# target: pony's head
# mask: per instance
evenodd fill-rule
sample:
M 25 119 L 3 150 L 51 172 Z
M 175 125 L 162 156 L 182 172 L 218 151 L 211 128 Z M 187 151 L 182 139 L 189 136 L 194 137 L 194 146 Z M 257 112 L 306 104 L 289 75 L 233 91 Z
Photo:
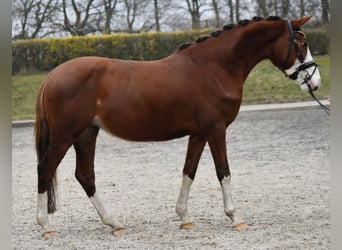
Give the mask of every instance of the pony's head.
M 309 47 L 307 37 L 304 32 L 301 31 L 300 27 L 306 23 L 311 17 L 310 16 L 286 22 L 286 34 L 281 37 L 276 44 L 277 44 L 277 49 L 281 54 L 280 58 L 283 58 L 283 63 L 278 66 L 284 71 L 285 75 L 291 79 L 296 81 L 300 86 L 303 91 L 313 91 L 317 90 L 320 86 L 321 82 L 318 66 L 312 57 Z

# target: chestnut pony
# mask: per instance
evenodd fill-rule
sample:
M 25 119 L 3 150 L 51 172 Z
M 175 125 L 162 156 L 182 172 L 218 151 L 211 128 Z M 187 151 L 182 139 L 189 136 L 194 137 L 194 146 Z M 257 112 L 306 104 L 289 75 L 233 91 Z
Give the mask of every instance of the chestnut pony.
M 221 186 L 225 213 L 232 221 L 232 226 L 238 229 L 243 229 L 247 226 L 234 207 L 230 190 L 230 172 L 227 159 L 226 144 L 226 129 L 235 119 L 239 111 L 242 97 L 243 83 L 254 66 L 263 59 L 268 59 L 286 75 L 300 84 L 303 90 L 316 90 L 320 85 L 320 78 L 317 65 L 313 60 L 308 47 L 307 37 L 299 28 L 311 18 L 307 17 L 289 21 L 273 16 L 267 18 L 255 17 L 251 20 L 243 20 L 238 23 L 224 26 L 222 30 L 213 32 L 210 36 L 199 38 L 196 42 L 182 45 L 176 52 L 163 59 L 152 61 L 135 61 L 121 60 L 98 57 L 82 57 L 65 62 L 54 69 L 43 82 L 37 100 L 35 130 L 36 147 L 38 160 L 38 204 L 37 221 L 43 229 L 43 236 L 48 237 L 53 236 L 57 231 L 48 223 L 48 213 L 55 212 L 56 169 L 69 148 L 74 145 L 76 153 L 76 177 L 100 216 L 103 223 L 112 227 L 114 235 L 125 233 L 125 227 L 112 216 L 108 214 L 95 187 L 94 160 L 96 140 L 100 127 L 113 135 L 130 141 L 160 141 L 189 136 L 187 152 L 183 172 L 183 180 L 175 210 L 182 220 L 181 229 L 193 228 L 193 221 L 188 214 L 187 204 L 190 187 L 194 179 L 201 154 L 207 141 L 214 160 L 217 176 Z

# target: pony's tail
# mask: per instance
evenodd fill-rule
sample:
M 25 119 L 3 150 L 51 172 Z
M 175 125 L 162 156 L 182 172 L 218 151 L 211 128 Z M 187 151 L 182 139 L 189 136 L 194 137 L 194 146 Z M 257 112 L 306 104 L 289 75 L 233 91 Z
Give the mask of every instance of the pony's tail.
M 40 180 L 39 176 L 48 170 L 47 160 L 47 155 L 50 143 L 50 132 L 48 124 L 46 118 L 44 108 L 42 104 L 43 86 L 42 87 L 37 98 L 36 111 L 36 116 L 34 133 L 35 135 L 35 144 L 36 148 L 38 165 L 37 169 L 38 177 L 38 192 L 40 183 L 39 185 Z M 48 183 L 47 193 L 48 197 L 48 213 L 54 213 L 56 210 L 56 198 L 57 182 L 56 173 L 55 173 L 50 183 Z

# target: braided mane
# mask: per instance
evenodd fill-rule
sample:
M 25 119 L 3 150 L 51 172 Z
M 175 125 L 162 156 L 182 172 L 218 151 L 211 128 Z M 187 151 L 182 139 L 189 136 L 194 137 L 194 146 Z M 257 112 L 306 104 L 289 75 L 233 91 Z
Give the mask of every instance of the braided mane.
M 192 45 L 206 41 L 208 38 L 213 37 L 218 37 L 222 32 L 229 31 L 233 29 L 238 26 L 245 26 L 252 22 L 257 22 L 263 20 L 274 21 L 283 19 L 278 16 L 270 16 L 266 18 L 261 17 L 257 16 L 255 16 L 251 19 L 253 20 L 246 19 L 240 20 L 237 24 L 233 23 L 229 24 L 223 26 L 222 30 L 218 30 L 213 32 L 208 36 L 202 36 L 198 38 L 197 38 L 195 42 L 186 43 L 182 44 L 179 46 L 177 51 L 180 51 L 185 49 L 191 46 Z

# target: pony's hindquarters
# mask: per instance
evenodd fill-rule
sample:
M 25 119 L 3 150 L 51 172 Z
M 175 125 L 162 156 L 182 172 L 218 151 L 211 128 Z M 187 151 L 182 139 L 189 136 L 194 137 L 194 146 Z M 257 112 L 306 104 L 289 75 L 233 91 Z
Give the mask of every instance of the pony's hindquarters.
M 86 61 L 82 59 L 78 60 L 76 59 L 59 66 L 52 71 L 43 83 L 37 99 L 36 109 L 35 138 L 38 163 L 37 171 L 38 175 L 38 193 L 37 222 L 43 229 L 42 236 L 47 237 L 55 236 L 55 228 L 49 225 L 48 214 L 56 211 L 56 169 L 70 147 L 74 145 L 76 153 L 76 178 L 82 186 L 99 214 L 104 224 L 111 226 L 114 234 L 119 234 L 125 231 L 123 225 L 116 221 L 115 218 L 109 215 L 101 201 L 95 187 L 94 160 L 96 139 L 99 128 L 94 122 L 94 117 L 96 117 L 96 113 L 100 108 L 101 98 L 97 99 L 98 87 L 102 78 L 98 78 L 99 72 L 94 69 L 98 60 L 90 59 Z M 100 71 L 105 70 L 100 67 Z M 75 72 L 75 68 L 80 70 Z

